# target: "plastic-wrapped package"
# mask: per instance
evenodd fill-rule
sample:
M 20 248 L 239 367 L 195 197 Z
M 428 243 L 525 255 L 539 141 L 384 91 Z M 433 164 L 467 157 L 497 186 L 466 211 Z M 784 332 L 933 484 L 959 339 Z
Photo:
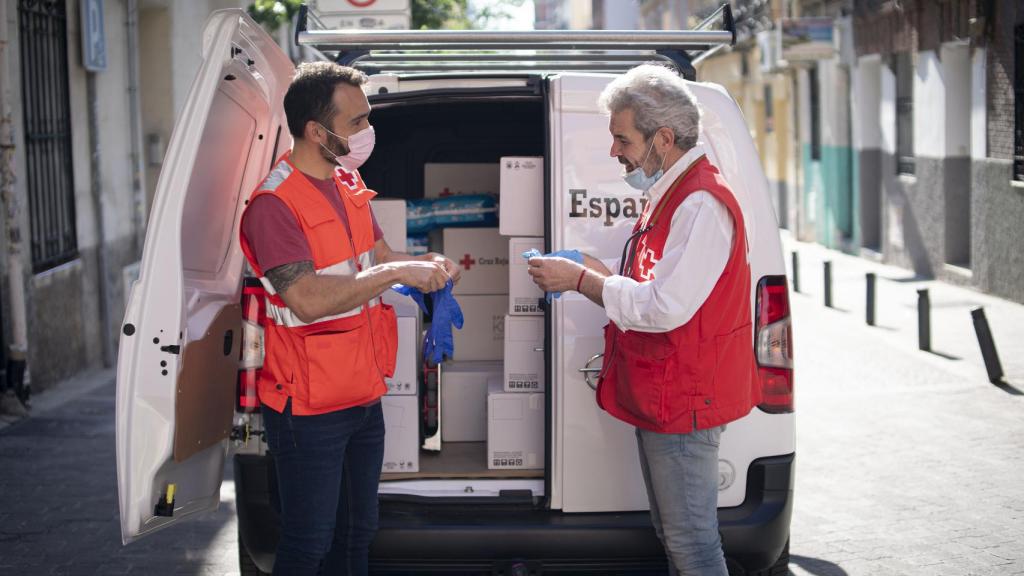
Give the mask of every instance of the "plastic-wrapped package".
M 435 226 L 434 221 L 434 208 L 433 199 L 420 199 L 418 200 L 408 200 L 406 207 L 406 217 L 407 234 L 412 235 L 425 234 Z
M 498 226 L 498 204 L 494 196 L 488 195 L 459 195 L 435 199 L 433 203 L 433 226 L 438 227 L 466 226 L 479 227 L 485 227 Z
M 426 254 L 429 252 L 429 240 L 427 234 L 421 234 L 417 235 L 408 235 L 405 252 L 414 256 L 418 256 Z

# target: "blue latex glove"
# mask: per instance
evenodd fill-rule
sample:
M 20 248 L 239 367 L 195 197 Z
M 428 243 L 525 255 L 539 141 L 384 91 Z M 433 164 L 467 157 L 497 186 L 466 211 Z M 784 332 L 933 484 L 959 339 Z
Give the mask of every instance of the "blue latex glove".
M 398 293 L 412 298 L 416 302 L 423 313 L 428 314 L 423 294 L 417 289 L 400 284 L 393 285 L 391 289 Z
M 573 261 L 579 264 L 583 265 L 583 254 L 578 250 L 561 250 L 546 254 L 542 254 L 536 249 L 532 249 L 521 254 L 527 260 L 536 257 L 562 257 Z M 547 292 L 545 295 L 547 302 L 551 302 L 552 298 L 560 298 L 562 292 Z
M 465 320 L 460 307 L 451 292 L 453 284 L 449 279 L 444 288 L 431 294 L 433 310 L 431 325 L 426 337 L 424 348 L 424 358 L 438 365 L 445 357 L 452 358 L 454 350 L 452 328 L 461 329 Z
M 436 364 L 440 363 L 445 356 L 451 358 L 454 350 L 452 326 L 458 329 L 462 328 L 464 321 L 461 309 L 451 292 L 453 284 L 450 279 L 441 290 L 428 294 L 431 298 L 433 311 L 431 325 L 425 337 L 424 346 L 424 358 Z M 425 314 L 427 313 L 424 295 L 417 289 L 402 285 L 396 285 L 391 288 L 399 293 L 413 298 Z

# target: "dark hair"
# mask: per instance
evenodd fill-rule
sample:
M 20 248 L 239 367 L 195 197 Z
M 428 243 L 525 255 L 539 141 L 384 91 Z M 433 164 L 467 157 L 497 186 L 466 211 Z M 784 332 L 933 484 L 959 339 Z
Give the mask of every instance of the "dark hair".
M 283 103 L 290 133 L 297 138 L 303 138 L 306 122 L 315 121 L 329 127 L 334 116 L 338 112 L 334 107 L 332 99 L 336 86 L 343 83 L 358 87 L 367 82 L 367 76 L 361 71 L 334 63 L 321 61 L 303 63 L 298 66 L 296 73 L 285 95 Z

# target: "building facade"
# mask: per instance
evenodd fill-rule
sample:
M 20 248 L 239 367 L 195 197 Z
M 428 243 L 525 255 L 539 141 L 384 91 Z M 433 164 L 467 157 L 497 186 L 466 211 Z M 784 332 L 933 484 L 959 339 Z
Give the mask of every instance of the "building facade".
M 1014 0 L 982 1 L 869 0 L 813 1 L 788 0 L 761 4 L 770 15 L 770 24 L 751 26 L 733 49 L 705 60 L 698 68 L 698 78 L 724 84 L 744 110 L 770 182 L 780 224 L 801 239 L 904 267 L 917 277 L 937 278 L 1024 302 L 1024 256 L 1018 247 L 1024 244 L 1024 111 L 1024 98 L 1018 98 L 1024 84 L 1024 7 Z
M 26 319 L 27 380 L 35 392 L 83 371 L 114 364 L 128 286 L 136 273 L 145 237 L 146 220 L 159 174 L 163 152 L 199 64 L 203 24 L 212 9 L 246 6 L 241 0 L 173 2 L 169 0 L 2 0 L 7 40 L 3 54 L 6 73 L 2 82 L 13 135 L 13 161 L 5 183 L 11 194 L 4 197 L 5 231 L 0 241 L 5 258 L 0 259 L 0 307 L 4 351 L 18 339 L 16 317 L 23 312 Z M 86 68 L 85 50 L 101 50 L 106 64 L 95 72 Z M 83 35 L 83 21 L 100 34 Z M 16 286 L 23 288 L 24 297 L 14 296 Z

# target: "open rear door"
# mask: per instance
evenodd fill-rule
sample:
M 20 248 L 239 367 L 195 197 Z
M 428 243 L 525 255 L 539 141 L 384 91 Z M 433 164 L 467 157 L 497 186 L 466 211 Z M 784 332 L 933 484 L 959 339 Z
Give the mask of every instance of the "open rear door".
M 634 428 L 608 415 L 597 406 L 595 393 L 582 370 L 601 368 L 601 358 L 591 359 L 603 351 L 603 327 L 608 321 L 604 311 L 581 295 L 572 291 L 555 301 L 552 366 L 555 385 L 552 490 L 551 507 L 573 512 L 647 510 L 648 505 L 638 457 Z M 609 155 L 611 144 L 607 118 L 597 110 L 597 97 L 613 75 L 564 74 L 551 79 L 551 138 L 552 249 L 578 249 L 605 261 L 618 259 L 641 208 L 642 195 L 622 182 L 620 164 Z M 588 380 L 596 385 L 596 371 Z
M 122 537 L 125 544 L 195 513 L 216 509 L 232 420 L 241 333 L 240 289 L 244 263 L 237 239 L 239 217 L 249 194 L 267 172 L 276 154 L 291 146 L 281 102 L 295 68 L 266 33 L 240 9 L 214 12 L 203 33 L 202 62 L 170 141 L 151 212 L 139 279 L 131 290 L 121 336 L 118 361 L 116 436 L 118 484 Z

